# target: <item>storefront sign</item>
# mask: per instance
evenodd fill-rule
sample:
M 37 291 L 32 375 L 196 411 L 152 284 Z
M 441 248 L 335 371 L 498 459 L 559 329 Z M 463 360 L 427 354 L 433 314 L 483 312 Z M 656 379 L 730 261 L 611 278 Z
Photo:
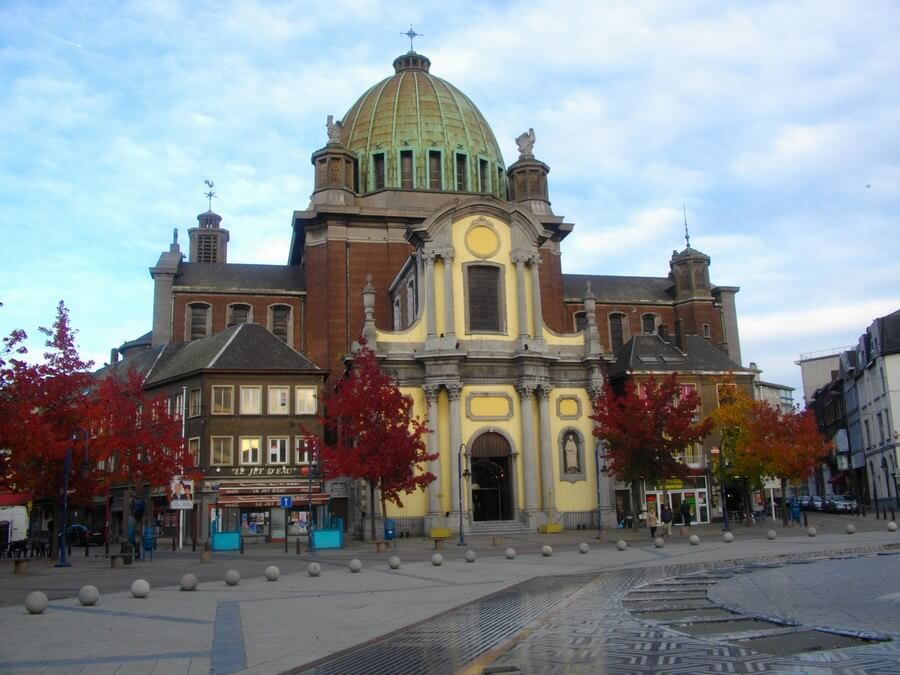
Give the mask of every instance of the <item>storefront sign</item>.
M 300 467 L 283 466 L 265 467 L 239 466 L 241 467 L 216 467 L 214 470 L 216 478 L 223 477 L 296 477 L 300 475 Z

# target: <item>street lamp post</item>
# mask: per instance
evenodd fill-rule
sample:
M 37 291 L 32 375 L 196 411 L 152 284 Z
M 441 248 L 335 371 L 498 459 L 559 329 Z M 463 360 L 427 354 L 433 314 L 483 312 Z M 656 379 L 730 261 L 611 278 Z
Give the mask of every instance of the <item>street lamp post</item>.
M 73 454 L 72 442 L 67 447 L 64 461 L 63 494 L 63 505 L 61 529 L 59 535 L 59 562 L 55 564 L 55 567 L 67 567 L 71 566 L 67 559 L 67 527 L 68 507 L 69 477 L 72 468 Z M 87 478 L 90 474 L 90 466 L 88 450 L 89 438 L 88 432 L 84 429 L 79 430 L 84 434 L 85 442 L 85 448 L 84 459 L 82 463 L 80 472 L 83 478 Z
M 598 467 L 597 484 L 598 514 L 598 539 L 602 539 L 603 535 L 602 508 L 603 508 L 603 490 L 602 481 L 606 479 L 608 469 L 606 465 L 606 460 L 603 441 L 599 439 L 595 445 L 595 456 L 596 466 Z
M 727 511 L 727 491 L 725 482 L 726 480 L 726 458 L 729 447 L 729 443 L 731 443 L 731 450 L 733 451 L 737 433 L 740 430 L 730 427 L 722 429 L 722 447 L 719 457 L 720 479 L 720 486 L 723 521 L 723 530 L 726 531 L 730 530 Z
M 464 456 L 466 456 L 466 443 L 461 443 L 458 452 L 458 481 L 459 487 L 458 491 L 459 499 L 458 507 L 459 513 L 459 537 L 458 546 L 465 546 L 466 544 L 464 537 L 464 513 L 463 509 L 464 505 L 464 479 L 471 475 L 467 465 L 464 467 Z

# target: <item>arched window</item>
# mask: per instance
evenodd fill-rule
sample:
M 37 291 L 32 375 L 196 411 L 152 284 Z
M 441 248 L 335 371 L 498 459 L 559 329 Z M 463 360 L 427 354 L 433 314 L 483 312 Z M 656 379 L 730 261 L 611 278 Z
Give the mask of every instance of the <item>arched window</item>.
M 268 327 L 271 332 L 282 341 L 290 344 L 292 335 L 292 308 L 287 305 L 272 305 L 269 310 L 269 323 Z
M 239 303 L 229 305 L 228 310 L 228 316 L 226 326 L 229 327 L 241 324 L 249 323 L 252 319 L 252 309 L 249 304 Z
M 188 341 L 191 341 L 204 338 L 210 334 L 211 318 L 211 308 L 209 304 L 197 302 L 188 305 L 187 310 L 187 322 L 186 331 Z
M 588 322 L 587 319 L 587 313 L 583 311 L 573 313 L 575 332 L 584 331 L 587 327 Z
M 417 304 L 416 287 L 414 279 L 410 279 L 407 283 L 406 292 L 407 313 L 406 322 L 407 327 L 413 324 L 415 320 L 417 308 Z
M 625 315 L 621 313 L 611 313 L 608 318 L 609 322 L 610 340 L 611 350 L 615 352 L 623 346 L 624 342 L 624 331 Z
M 642 333 L 647 334 L 654 334 L 656 329 L 656 315 L 650 313 L 646 313 L 642 315 Z

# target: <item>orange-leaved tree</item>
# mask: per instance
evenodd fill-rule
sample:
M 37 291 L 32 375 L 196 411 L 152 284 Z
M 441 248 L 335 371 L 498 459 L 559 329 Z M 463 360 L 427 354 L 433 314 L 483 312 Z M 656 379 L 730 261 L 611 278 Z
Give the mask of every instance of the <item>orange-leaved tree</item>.
M 412 414 L 413 402 L 410 397 L 401 393 L 395 381 L 380 368 L 375 353 L 362 341 L 359 350 L 354 353 L 351 367 L 326 399 L 321 422 L 331 443 L 321 445 L 320 455 L 325 477 L 345 476 L 366 481 L 370 491 L 371 537 L 375 540 L 375 489 L 380 491 L 383 515 L 387 501 L 403 507 L 401 494 L 410 494 L 429 485 L 436 477 L 422 466 L 427 462 L 438 458 L 438 454 L 427 454 L 425 440 L 428 429 L 425 422 Z
M 607 384 L 593 403 L 593 413 L 590 417 L 597 423 L 593 433 L 606 444 L 609 473 L 619 480 L 631 483 L 634 506 L 642 504 L 640 486 L 642 481 L 656 483 L 666 478 L 683 476 L 687 469 L 679 455 L 688 447 L 703 440 L 713 426 L 710 420 L 695 421 L 696 412 L 700 405 L 700 395 L 692 388 L 682 388 L 674 374 L 658 382 L 652 375 L 638 387 L 630 380 L 625 383 L 623 391 L 617 393 Z

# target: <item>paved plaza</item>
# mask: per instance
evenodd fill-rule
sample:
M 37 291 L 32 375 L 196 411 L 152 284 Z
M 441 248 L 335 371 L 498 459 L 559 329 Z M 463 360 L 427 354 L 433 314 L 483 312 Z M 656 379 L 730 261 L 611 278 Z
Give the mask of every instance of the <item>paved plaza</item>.
M 777 527 L 776 541 L 765 538 L 767 526 L 735 527 L 735 542 L 724 543 L 719 525 L 690 528 L 702 538 L 698 547 L 677 531 L 658 549 L 645 532 L 611 531 L 602 541 L 591 531 L 508 537 L 495 544 L 490 536 L 469 537 L 465 548 L 446 542 L 441 566 L 432 565 L 432 542 L 419 539 L 399 539 L 396 550 L 378 553 L 371 544 L 351 542 L 345 550 L 297 555 L 274 545 L 248 546 L 244 555 L 215 554 L 210 563 L 201 563 L 197 552 L 158 551 L 154 560 L 111 571 L 107 559 L 73 551 L 73 567 L 59 570 L 46 561 L 32 561 L 28 575 L 12 575 L 12 562 L 0 560 L 0 673 L 503 673 L 795 672 L 799 673 L 900 672 L 900 555 L 900 534 L 888 532 L 883 520 L 816 515 L 817 537 L 808 537 L 803 529 Z M 29 615 L 22 602 L 31 590 L 45 591 L 51 602 L 45 614 Z M 95 607 L 82 607 L 75 596 L 85 583 L 99 587 L 102 599 Z M 148 598 L 134 599 L 128 590 L 136 578 L 148 579 L 152 589 Z M 197 574 L 200 586 L 192 592 L 178 590 L 185 573 Z M 241 584 L 229 587 L 223 580 L 227 569 L 240 570 Z M 277 581 L 266 581 L 263 570 L 274 563 L 282 573 Z M 322 566 L 321 576 L 309 577 L 306 566 L 314 560 Z M 354 557 L 364 564 L 361 573 L 351 573 L 346 565 Z M 403 559 L 397 571 L 387 564 L 391 554 Z M 464 559 L 467 548 L 478 552 L 474 564 Z M 629 541 L 625 552 L 615 549 L 618 537 Z M 508 545 L 517 549 L 513 561 L 504 556 Z M 847 522 L 857 525 L 856 535 L 843 531 Z M 591 546 L 585 555 L 577 550 L 582 540 Z M 540 552 L 547 543 L 554 548 L 551 557 Z

